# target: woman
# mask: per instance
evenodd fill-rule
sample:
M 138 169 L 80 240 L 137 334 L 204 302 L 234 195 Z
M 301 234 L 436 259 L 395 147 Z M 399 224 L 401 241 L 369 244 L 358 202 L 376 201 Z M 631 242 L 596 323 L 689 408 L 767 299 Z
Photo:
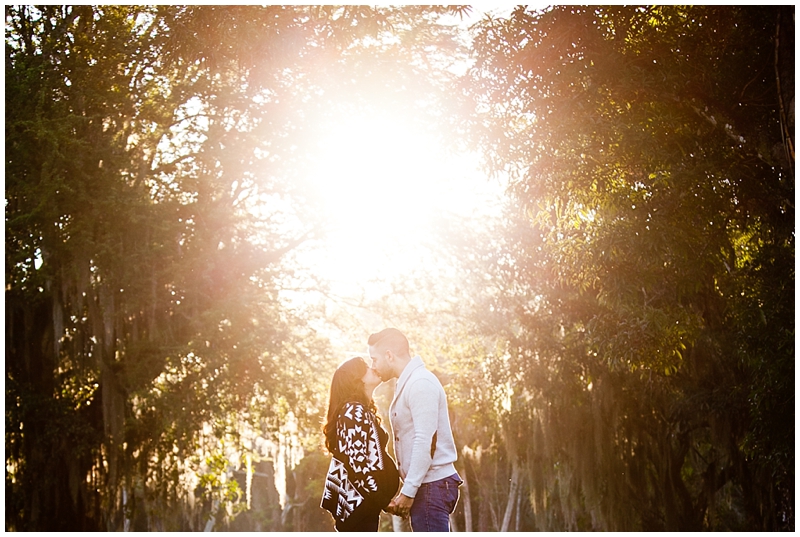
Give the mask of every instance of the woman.
M 372 396 L 375 388 L 382 382 L 375 370 L 368 366 L 364 358 L 356 357 L 345 362 L 335 371 L 331 385 L 327 421 L 323 428 L 327 450 L 333 455 L 327 478 L 321 506 L 333 514 L 337 531 L 377 531 L 381 512 L 390 502 L 399 487 L 399 475 L 394 461 L 386 452 L 388 435 L 381 426 Z

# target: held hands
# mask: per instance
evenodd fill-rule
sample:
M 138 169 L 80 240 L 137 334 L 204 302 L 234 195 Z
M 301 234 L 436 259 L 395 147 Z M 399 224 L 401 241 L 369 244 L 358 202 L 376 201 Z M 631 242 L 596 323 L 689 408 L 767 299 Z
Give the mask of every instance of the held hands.
M 411 498 L 401 493 L 396 496 L 390 503 L 385 510 L 389 513 L 395 515 L 405 518 L 409 516 L 410 510 L 415 498 Z

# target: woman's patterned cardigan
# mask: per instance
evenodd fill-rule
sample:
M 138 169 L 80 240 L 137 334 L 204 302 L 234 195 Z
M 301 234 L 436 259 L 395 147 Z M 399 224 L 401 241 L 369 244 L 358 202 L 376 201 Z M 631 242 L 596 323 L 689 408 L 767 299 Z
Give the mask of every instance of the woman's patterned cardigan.
M 359 516 L 369 514 L 378 514 L 390 501 L 397 489 L 397 471 L 393 460 L 386 454 L 387 434 L 378 424 L 374 415 L 360 403 L 348 402 L 342 407 L 337 420 L 337 452 L 332 459 L 326 480 L 321 506 L 331 512 L 337 520 L 344 521 L 355 513 Z

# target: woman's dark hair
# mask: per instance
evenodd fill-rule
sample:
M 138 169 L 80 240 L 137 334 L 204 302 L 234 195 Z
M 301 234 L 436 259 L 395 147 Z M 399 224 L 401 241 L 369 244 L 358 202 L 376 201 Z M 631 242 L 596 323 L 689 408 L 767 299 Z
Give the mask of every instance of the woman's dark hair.
M 337 368 L 333 376 L 330 389 L 329 403 L 326 422 L 323 428 L 326 448 L 330 453 L 334 453 L 337 445 L 337 432 L 336 428 L 339 412 L 347 402 L 359 402 L 374 414 L 379 424 L 380 423 L 374 402 L 366 393 L 363 378 L 369 367 L 364 358 L 356 357 L 345 362 Z

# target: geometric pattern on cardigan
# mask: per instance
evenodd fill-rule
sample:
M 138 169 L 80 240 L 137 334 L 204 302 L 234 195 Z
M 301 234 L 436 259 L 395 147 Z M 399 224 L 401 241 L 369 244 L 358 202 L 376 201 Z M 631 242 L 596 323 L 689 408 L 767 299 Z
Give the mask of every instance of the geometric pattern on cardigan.
M 384 469 L 385 464 L 380 446 L 380 438 L 370 412 L 366 410 L 362 404 L 350 402 L 344 406 L 337 422 L 337 435 L 339 452 L 348 459 L 349 464 L 355 475 L 349 477 L 357 487 L 365 491 L 374 492 L 378 489 L 373 473 Z
M 364 500 L 363 496 L 357 491 L 349 480 L 347 470 L 342 462 L 333 457 L 329 467 L 322 499 L 321 503 L 321 507 L 334 514 L 336 519 L 342 521 L 346 520 L 352 513 Z
M 325 485 L 321 506 L 334 514 L 336 519 L 343 521 L 365 500 L 363 494 L 378 491 L 377 482 L 372 474 L 379 470 L 383 470 L 385 466 L 378 433 L 370 412 L 360 403 L 349 402 L 344 405 L 337 420 L 337 445 L 339 453 L 332 458 Z M 347 461 L 352 472 L 348 473 L 347 469 L 339 458 Z

